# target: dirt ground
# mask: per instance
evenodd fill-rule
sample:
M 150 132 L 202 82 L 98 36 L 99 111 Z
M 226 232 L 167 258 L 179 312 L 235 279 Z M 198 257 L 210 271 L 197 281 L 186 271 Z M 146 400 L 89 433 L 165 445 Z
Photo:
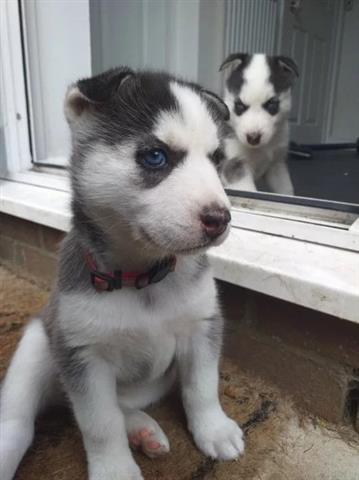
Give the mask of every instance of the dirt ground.
M 136 459 L 141 467 L 145 480 L 288 480 L 359 480 L 359 436 L 350 429 L 334 427 L 321 421 L 298 414 L 289 399 L 284 397 L 277 389 L 243 372 L 229 360 L 224 359 L 221 366 L 221 401 L 225 411 L 243 427 L 246 437 L 246 452 L 238 461 L 218 463 L 206 458 L 196 449 L 186 428 L 184 415 L 178 395 L 174 394 L 151 411 L 151 415 L 158 421 L 168 436 L 171 446 L 171 452 L 160 459 L 151 460 L 136 452 Z M 37 421 L 35 440 L 16 474 L 16 480 L 86 480 L 86 462 L 80 434 L 68 408 L 56 408 L 44 413 Z M 10 358 L 23 329 L 30 316 L 37 312 L 47 299 L 48 292 L 0 267 L 0 378 L 4 375 Z

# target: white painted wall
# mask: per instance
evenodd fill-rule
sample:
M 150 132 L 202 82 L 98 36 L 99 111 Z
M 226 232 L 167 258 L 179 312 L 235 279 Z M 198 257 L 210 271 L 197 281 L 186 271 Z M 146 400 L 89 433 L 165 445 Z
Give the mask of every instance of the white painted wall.
M 342 32 L 338 39 L 339 43 L 339 58 L 334 73 L 336 76 L 336 82 L 333 100 L 333 106 L 329 121 L 329 129 L 326 141 L 333 142 L 354 142 L 359 136 L 359 0 L 354 0 L 352 9 L 348 11 L 344 11 L 343 17 Z

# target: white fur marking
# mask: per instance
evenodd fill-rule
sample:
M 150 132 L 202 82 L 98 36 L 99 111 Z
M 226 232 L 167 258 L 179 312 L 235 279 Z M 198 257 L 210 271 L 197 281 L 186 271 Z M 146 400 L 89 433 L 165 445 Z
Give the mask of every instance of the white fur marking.
M 205 103 L 197 93 L 189 87 L 180 85 L 176 82 L 172 82 L 170 87 L 178 102 L 180 107 L 180 112 L 163 112 L 158 119 L 154 134 L 163 141 L 177 148 L 187 151 L 196 151 L 205 155 L 213 152 L 219 145 L 216 125 L 210 114 Z

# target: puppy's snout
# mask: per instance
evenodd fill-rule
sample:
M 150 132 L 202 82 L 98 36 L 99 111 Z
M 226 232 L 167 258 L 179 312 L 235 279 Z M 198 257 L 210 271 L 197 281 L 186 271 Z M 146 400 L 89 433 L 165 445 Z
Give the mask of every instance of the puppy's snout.
M 231 215 L 228 209 L 219 207 L 206 207 L 202 212 L 200 216 L 201 223 L 204 231 L 209 238 L 214 239 L 220 236 L 226 229 L 228 225 L 231 220 Z
M 247 139 L 247 141 L 249 144 L 254 146 L 259 144 L 261 139 L 261 133 L 257 132 L 254 132 L 246 135 Z

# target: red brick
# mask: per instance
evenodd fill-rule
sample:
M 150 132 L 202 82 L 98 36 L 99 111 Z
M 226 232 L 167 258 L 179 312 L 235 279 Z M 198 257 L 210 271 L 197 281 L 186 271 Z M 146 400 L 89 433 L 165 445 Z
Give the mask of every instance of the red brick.
M 233 320 L 231 329 L 239 327 L 243 324 L 251 324 L 253 319 L 255 316 L 253 310 L 253 300 L 252 302 L 253 293 L 245 289 L 223 281 L 217 281 L 219 297 L 225 319 Z
M 57 267 L 57 261 L 55 257 L 45 252 L 27 245 L 17 244 L 15 252 L 15 261 L 20 271 L 23 270 L 23 274 L 32 276 L 40 283 L 49 289 L 55 278 Z
M 58 253 L 60 244 L 63 239 L 65 235 L 65 233 L 61 231 L 50 228 L 43 226 L 41 228 L 42 239 L 43 241 L 43 247 L 48 251 L 54 253 Z
M 256 302 L 257 329 L 262 334 L 268 335 L 273 339 L 285 344 L 332 359 L 344 364 L 359 368 L 359 325 L 316 311 L 263 295 L 257 295 Z
M 13 263 L 14 261 L 14 253 L 15 249 L 14 244 L 15 244 L 14 240 L 10 238 L 3 235 L 0 235 L 0 259 L 6 262 Z
M 17 240 L 24 243 L 39 247 L 41 247 L 41 238 L 40 227 L 38 224 L 12 216 L 6 214 L 0 213 L 0 232 L 7 236 Z

